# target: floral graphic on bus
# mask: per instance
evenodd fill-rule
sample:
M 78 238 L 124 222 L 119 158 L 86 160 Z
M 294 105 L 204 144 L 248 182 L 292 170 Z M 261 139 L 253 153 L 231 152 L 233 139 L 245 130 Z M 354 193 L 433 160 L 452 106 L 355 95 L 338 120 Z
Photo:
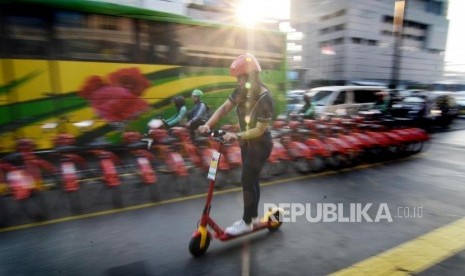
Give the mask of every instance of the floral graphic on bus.
M 118 122 L 133 119 L 145 111 L 149 108 L 149 104 L 141 97 L 146 88 L 150 86 L 150 83 L 141 72 L 135 67 L 133 68 L 124 68 L 109 74 L 106 79 L 95 75 L 89 76 L 84 83 L 79 91 L 79 95 L 87 100 L 98 116 L 110 122 Z

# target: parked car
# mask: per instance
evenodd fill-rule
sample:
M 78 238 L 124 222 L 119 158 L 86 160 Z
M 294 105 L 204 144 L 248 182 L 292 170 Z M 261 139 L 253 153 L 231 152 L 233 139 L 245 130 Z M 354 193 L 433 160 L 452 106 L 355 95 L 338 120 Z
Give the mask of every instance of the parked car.
M 368 110 L 374 106 L 377 96 L 375 95 L 379 92 L 385 92 L 389 95 L 387 87 L 382 86 L 328 86 L 324 87 L 320 87 L 312 89 L 308 92 L 316 106 L 315 112 L 317 116 L 321 116 L 326 113 L 333 113 L 337 115 L 356 115 L 359 111 Z
M 293 113 L 297 113 L 300 111 L 304 104 L 303 97 L 307 90 L 290 90 L 286 92 L 286 113 L 289 114 Z
M 406 90 L 400 90 L 396 91 L 396 96 L 400 98 L 404 98 L 408 96 L 415 95 L 415 94 L 425 92 L 425 90 L 419 89 L 410 89 Z
M 414 125 L 427 129 L 431 129 L 433 127 L 441 127 L 445 128 L 449 126 L 458 113 L 457 103 L 451 93 L 447 92 L 419 92 L 406 97 L 401 101 L 392 105 L 390 112 L 393 117 L 400 118 L 411 119 Z
M 465 115 L 465 91 L 457 91 L 459 92 L 455 92 L 452 94 L 456 101 L 459 115 Z

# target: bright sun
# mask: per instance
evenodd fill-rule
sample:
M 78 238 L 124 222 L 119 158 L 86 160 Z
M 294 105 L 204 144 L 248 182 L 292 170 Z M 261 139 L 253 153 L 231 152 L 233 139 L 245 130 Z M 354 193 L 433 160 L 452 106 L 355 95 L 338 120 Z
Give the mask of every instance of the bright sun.
M 289 19 L 289 8 L 290 0 L 252 0 L 254 1 L 246 0 L 240 0 L 236 9 L 236 16 L 244 25 L 251 26 L 259 22 L 261 22 L 267 19 Z

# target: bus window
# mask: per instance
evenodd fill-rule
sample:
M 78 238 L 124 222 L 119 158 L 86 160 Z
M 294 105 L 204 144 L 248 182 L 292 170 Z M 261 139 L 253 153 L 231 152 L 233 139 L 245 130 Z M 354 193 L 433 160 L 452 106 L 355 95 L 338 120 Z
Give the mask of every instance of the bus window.
M 162 22 L 142 21 L 139 21 L 139 37 L 142 62 L 146 63 L 169 64 L 179 64 L 182 60 L 182 55 L 179 51 L 179 44 L 175 24 L 167 22 Z
M 49 33 L 45 19 L 37 16 L 19 15 L 12 15 L 4 17 L 5 27 L 6 49 L 8 56 L 24 57 L 25 58 L 32 57 L 47 58 L 49 55 Z
M 238 55 L 235 48 L 228 48 L 225 44 L 228 40 L 225 36 L 226 32 L 222 29 L 205 26 L 183 25 L 177 25 L 176 28 L 177 37 L 179 38 L 179 50 L 185 57 L 182 61 L 184 64 L 192 66 L 212 66 L 225 67 L 234 57 Z
M 128 18 L 94 14 L 85 14 L 77 12 L 56 12 L 54 18 L 54 30 L 59 46 L 57 56 L 61 58 L 92 60 L 125 61 L 132 61 L 136 42 L 135 43 L 134 21 Z

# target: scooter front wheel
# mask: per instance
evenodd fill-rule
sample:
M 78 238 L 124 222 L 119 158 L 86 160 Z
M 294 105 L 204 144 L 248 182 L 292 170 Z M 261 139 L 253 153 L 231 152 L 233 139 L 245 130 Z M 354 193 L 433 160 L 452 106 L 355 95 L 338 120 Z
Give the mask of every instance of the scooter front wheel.
M 195 257 L 199 257 L 205 254 L 209 246 L 211 237 L 210 233 L 208 233 L 206 237 L 205 243 L 202 248 L 201 243 L 202 235 L 198 234 L 199 235 L 194 235 L 191 239 L 189 245 L 189 252 Z
M 273 232 L 279 229 L 282 224 L 283 220 L 283 218 L 281 210 L 277 209 L 272 211 L 271 211 L 268 216 L 268 230 L 271 232 Z

